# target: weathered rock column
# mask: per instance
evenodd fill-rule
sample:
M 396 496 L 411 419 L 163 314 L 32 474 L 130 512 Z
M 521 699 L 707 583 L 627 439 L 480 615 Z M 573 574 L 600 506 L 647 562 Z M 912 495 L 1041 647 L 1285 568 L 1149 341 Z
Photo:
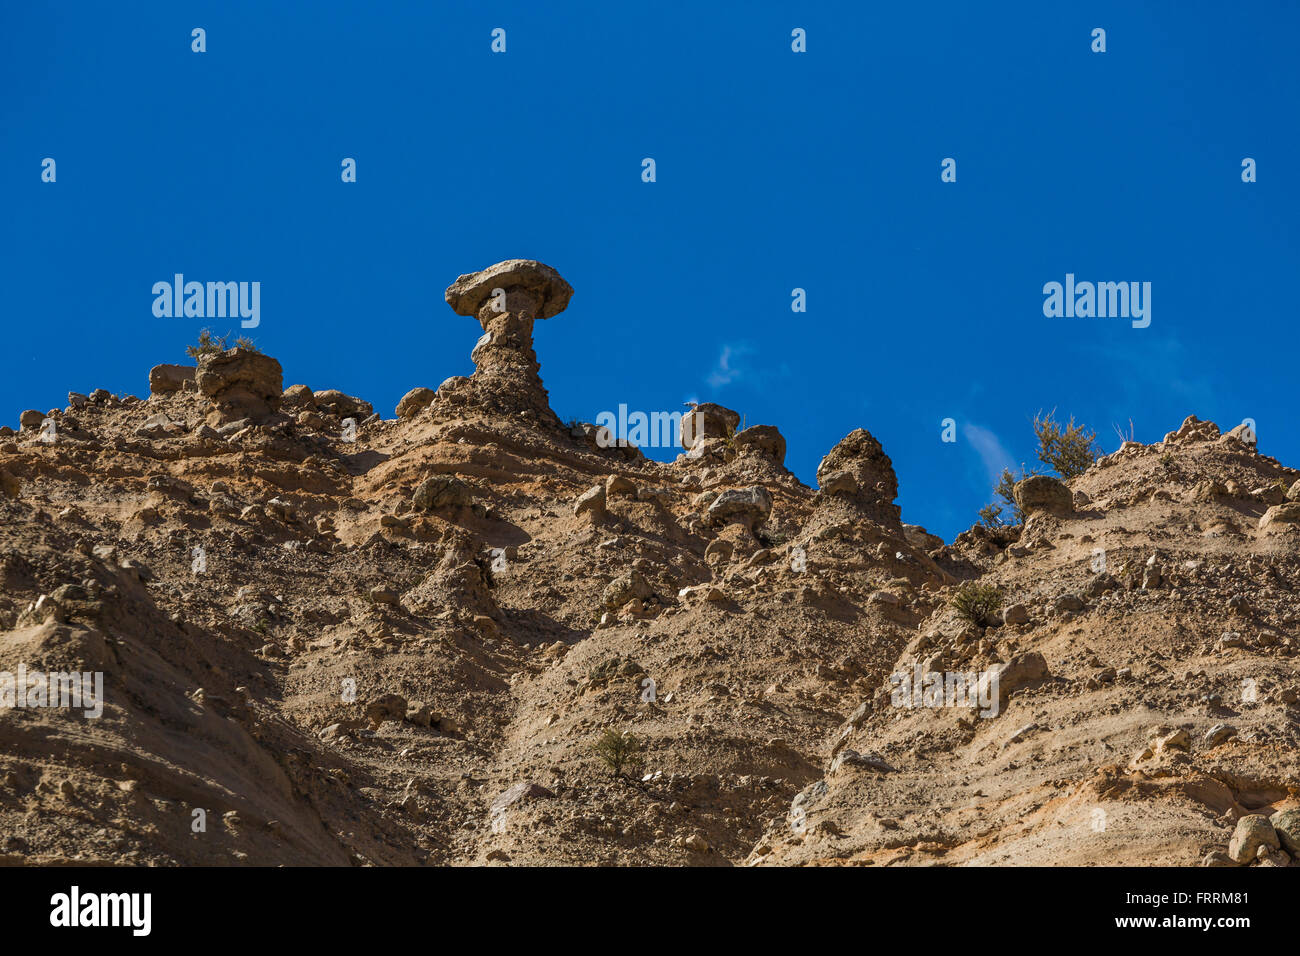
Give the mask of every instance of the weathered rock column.
M 457 314 L 476 317 L 485 333 L 471 354 L 477 367 L 470 380 L 475 387 L 476 399 L 482 407 L 510 413 L 530 411 L 539 418 L 554 419 L 540 375 L 532 337 L 534 320 L 552 318 L 565 309 L 574 290 L 554 269 L 534 260 L 507 260 L 479 272 L 460 276 L 445 292 L 446 301 Z
M 211 403 L 207 417 L 208 425 L 217 426 L 244 418 L 254 422 L 263 422 L 278 411 L 282 397 L 282 370 L 278 360 L 253 350 L 236 347 L 227 350 L 203 355 L 199 358 L 195 375 L 196 387 Z

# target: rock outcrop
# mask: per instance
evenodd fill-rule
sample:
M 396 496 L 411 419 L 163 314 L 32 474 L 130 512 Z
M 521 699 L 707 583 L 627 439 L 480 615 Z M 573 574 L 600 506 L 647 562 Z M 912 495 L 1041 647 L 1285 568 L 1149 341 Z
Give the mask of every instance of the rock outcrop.
M 241 347 L 203 356 L 195 368 L 157 366 L 147 401 L 98 389 L 0 428 L 0 675 L 64 664 L 104 674 L 103 713 L 93 718 L 50 707 L 0 708 L 0 862 L 32 864 L 303 865 L 1077 865 L 1293 866 L 1300 861 L 1300 692 L 1295 663 L 1300 647 L 1300 472 L 1258 452 L 1253 434 L 1190 418 L 1162 444 L 1128 442 L 1067 482 L 1034 476 L 1015 487 L 1024 524 L 970 527 L 949 544 L 900 518 L 897 475 L 879 440 L 857 428 L 823 458 L 812 489 L 784 468 L 785 437 L 713 402 L 687 411 L 687 448 L 671 464 L 599 442 L 595 425 L 559 425 L 548 407 L 531 339 L 535 320 L 557 316 L 573 292 L 548 266 L 514 259 L 455 282 L 446 300 L 483 326 L 474 375 L 408 391 L 388 421 L 363 396 L 284 383 L 277 360 Z M 196 806 L 222 821 L 196 840 L 188 811 Z
M 283 390 L 281 365 L 275 358 L 248 349 L 237 347 L 200 356 L 195 375 L 195 382 L 200 393 L 209 400 L 211 406 L 207 416 L 208 423 L 214 426 L 244 419 L 254 422 L 264 421 L 278 410 Z
M 553 268 L 532 260 L 515 259 L 501 262 L 481 271 L 459 277 L 445 292 L 446 301 L 456 314 L 475 317 L 484 331 L 471 354 L 477 368 L 469 380 L 475 388 L 474 395 L 482 408 L 505 414 L 527 413 L 541 419 L 558 421 L 551 412 L 533 345 L 533 327 L 536 320 L 553 318 L 566 308 L 574 290 Z
M 820 462 L 816 475 L 822 499 L 849 502 L 864 514 L 884 524 L 901 527 L 901 510 L 893 503 L 898 493 L 897 479 L 890 460 L 880 443 L 867 430 L 858 428 L 842 439 Z

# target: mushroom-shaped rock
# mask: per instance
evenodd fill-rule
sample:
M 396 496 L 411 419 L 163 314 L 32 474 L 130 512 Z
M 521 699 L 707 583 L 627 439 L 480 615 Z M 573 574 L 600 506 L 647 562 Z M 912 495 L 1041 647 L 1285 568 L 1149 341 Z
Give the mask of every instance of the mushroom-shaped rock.
M 200 392 L 209 399 L 213 406 L 208 415 L 209 424 L 215 425 L 247 418 L 257 421 L 267 418 L 279 408 L 282 394 L 282 370 L 279 362 L 271 357 L 252 350 L 237 347 L 200 356 L 194 380 Z
M 533 347 L 533 321 L 554 317 L 566 307 L 574 290 L 553 268 L 532 260 L 515 259 L 502 262 L 479 272 L 460 276 L 445 292 L 446 301 L 457 314 L 477 317 L 484 333 L 471 353 L 476 366 L 473 379 L 476 403 L 483 411 L 513 414 L 524 412 L 558 422 L 550 410 Z
M 1027 515 L 1040 511 L 1058 515 L 1069 515 L 1073 510 L 1073 496 L 1069 488 L 1062 482 L 1049 476 L 1035 475 L 1026 478 L 1015 484 L 1013 494 L 1017 507 Z
M 503 312 L 518 311 L 527 312 L 535 319 L 550 319 L 566 308 L 573 293 L 572 287 L 551 267 L 533 260 L 513 259 L 501 262 L 475 273 L 460 276 L 446 291 L 445 300 L 457 314 L 478 317 L 486 332 L 491 317 Z

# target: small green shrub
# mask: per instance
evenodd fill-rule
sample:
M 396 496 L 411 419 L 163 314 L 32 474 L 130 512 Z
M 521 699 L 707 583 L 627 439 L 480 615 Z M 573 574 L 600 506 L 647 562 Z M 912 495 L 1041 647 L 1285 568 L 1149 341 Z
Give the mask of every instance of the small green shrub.
M 764 526 L 755 532 L 755 536 L 765 548 L 772 549 L 784 544 L 791 539 L 791 532 L 783 527 L 772 527 Z
M 727 452 L 734 452 L 735 448 L 735 437 L 737 433 L 746 429 L 746 416 L 743 415 L 738 425 L 733 425 L 729 427 L 728 434 L 722 438 L 723 445 Z
M 199 334 L 197 345 L 187 346 L 186 353 L 192 358 L 197 359 L 204 355 L 224 351 L 227 347 L 227 337 L 223 336 L 219 338 L 214 337 L 209 329 L 203 328 Z
M 990 528 L 994 528 L 1023 523 L 1024 515 L 1015 502 L 1014 493 L 1015 484 L 1027 476 L 1023 465 L 1018 475 L 1005 467 L 993 490 L 996 496 L 1002 500 L 1003 504 L 991 503 L 978 512 L 981 523 Z M 1013 520 L 1009 521 L 1002 516 L 1008 512 Z
M 612 728 L 606 728 L 592 746 L 592 750 L 617 779 L 629 772 L 637 770 L 644 765 L 643 748 L 641 741 L 630 733 L 618 731 Z
M 960 586 L 951 600 L 950 605 L 960 619 L 976 626 L 988 626 L 995 623 L 995 615 L 1002 608 L 1003 599 L 1000 591 L 994 585 L 980 584 L 971 582 Z
M 1033 419 L 1033 427 L 1039 442 L 1038 458 L 1054 469 L 1062 478 L 1067 480 L 1082 474 L 1094 463 L 1099 453 L 1095 433 L 1083 426 L 1075 423 L 1073 417 L 1063 426 L 1056 422 L 1054 409 L 1045 416 L 1041 412 Z

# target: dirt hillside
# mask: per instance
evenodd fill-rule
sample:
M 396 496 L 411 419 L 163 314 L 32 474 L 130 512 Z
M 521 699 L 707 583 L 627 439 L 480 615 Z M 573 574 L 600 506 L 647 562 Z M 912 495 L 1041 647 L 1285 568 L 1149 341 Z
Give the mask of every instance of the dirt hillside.
M 482 324 L 473 375 L 410 391 L 391 418 L 341 391 L 284 383 L 277 360 L 242 347 L 151 370 L 148 397 L 71 393 L 66 409 L 23 412 L 20 430 L 0 430 L 0 670 L 103 672 L 102 716 L 61 707 L 0 707 L 0 862 L 16 863 L 380 865 L 571 864 L 670 865 L 1295 865 L 1299 834 L 1300 473 L 1262 454 L 1246 428 L 1226 433 L 1192 416 L 1157 445 L 1126 444 L 1068 483 L 1032 478 L 1017 490 L 1027 519 L 1009 528 L 973 527 L 950 545 L 901 520 L 892 461 L 866 429 L 855 430 L 828 452 L 810 489 L 786 470 L 781 432 L 711 404 L 685 416 L 689 449 L 673 464 L 657 464 L 588 423 L 561 423 L 549 406 L 532 340 L 533 323 L 562 313 L 573 291 L 549 266 L 513 259 L 459 279 L 446 292 L 452 310 Z M 896 674 L 981 674 L 997 715 L 932 699 L 900 703 Z M 607 728 L 643 744 L 643 765 L 617 779 L 592 749 Z M 986 585 L 1002 606 L 981 621 L 959 616 L 952 599 L 970 585 Z

